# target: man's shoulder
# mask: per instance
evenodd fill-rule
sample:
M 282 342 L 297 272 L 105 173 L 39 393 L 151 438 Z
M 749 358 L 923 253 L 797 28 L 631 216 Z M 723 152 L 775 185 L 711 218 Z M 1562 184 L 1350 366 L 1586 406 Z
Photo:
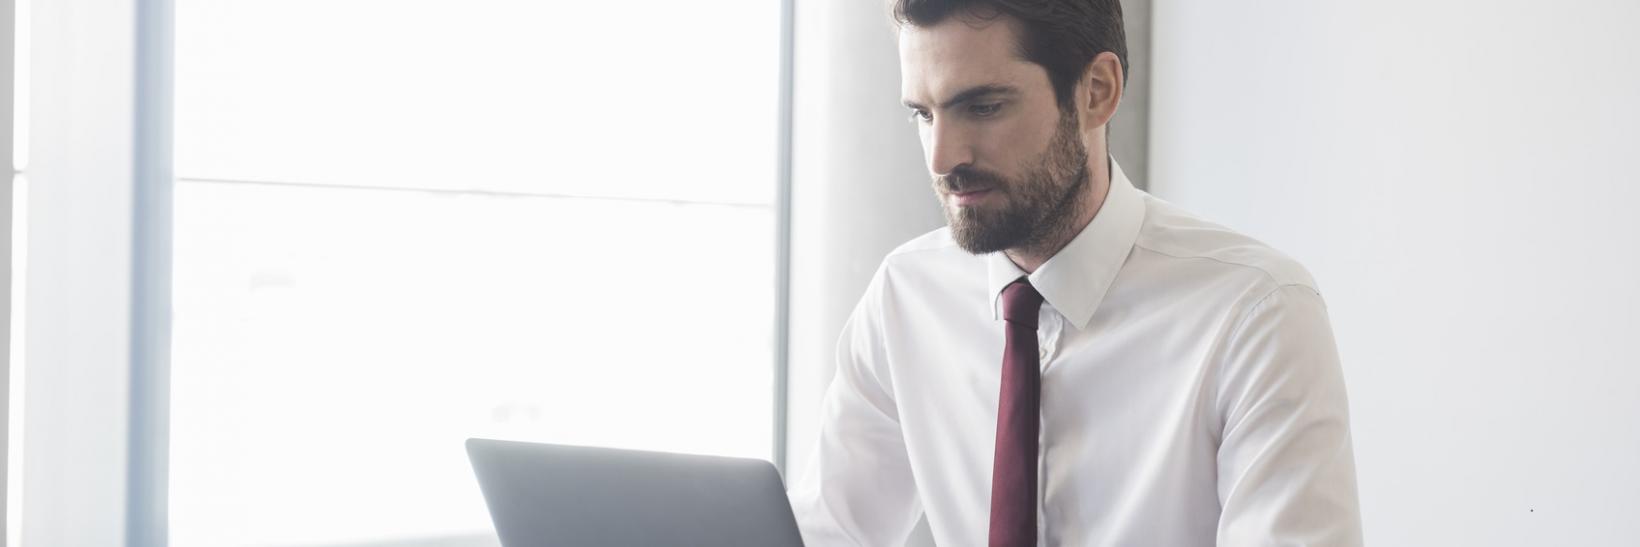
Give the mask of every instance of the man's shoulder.
M 953 239 L 948 226 L 943 226 L 927 232 L 896 247 L 883 258 L 879 273 L 894 274 L 915 274 L 921 272 L 948 271 L 952 268 L 958 268 L 973 263 L 976 257 L 962 249 Z
M 910 257 L 932 253 L 956 251 L 961 251 L 950 235 L 950 229 L 946 225 L 938 228 L 931 230 L 896 247 L 886 256 L 884 260 L 892 260 L 903 257 Z
M 1145 251 L 1163 260 L 1191 264 L 1196 267 L 1211 269 L 1228 276 L 1243 277 L 1271 289 L 1296 285 L 1319 291 L 1312 275 L 1299 262 L 1282 252 L 1254 238 L 1217 223 L 1205 219 L 1165 201 L 1146 195 L 1146 220 L 1135 243 L 1136 251 Z
M 984 277 L 983 258 L 969 253 L 956 244 L 951 235 L 949 227 L 941 227 L 925 233 L 896 247 L 883 258 L 876 275 L 879 281 L 891 282 L 897 280 L 904 284 L 916 286 L 931 278 L 963 278 L 967 275 Z

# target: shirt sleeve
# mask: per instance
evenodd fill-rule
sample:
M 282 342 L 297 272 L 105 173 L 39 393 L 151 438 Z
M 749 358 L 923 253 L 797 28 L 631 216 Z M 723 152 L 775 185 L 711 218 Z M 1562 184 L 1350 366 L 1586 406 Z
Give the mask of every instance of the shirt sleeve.
M 806 546 L 812 547 L 904 545 L 921 511 L 903 439 L 884 350 L 881 316 L 875 295 L 880 286 L 874 282 L 846 322 L 837 347 L 836 373 L 822 400 L 819 438 L 808 466 L 788 493 Z
M 1322 298 L 1312 288 L 1291 284 L 1274 290 L 1250 308 L 1223 346 L 1217 410 L 1223 434 L 1217 457 L 1221 511 L 1217 532 L 1218 546 L 1360 546 L 1362 538 L 1346 395 L 1337 350 Z

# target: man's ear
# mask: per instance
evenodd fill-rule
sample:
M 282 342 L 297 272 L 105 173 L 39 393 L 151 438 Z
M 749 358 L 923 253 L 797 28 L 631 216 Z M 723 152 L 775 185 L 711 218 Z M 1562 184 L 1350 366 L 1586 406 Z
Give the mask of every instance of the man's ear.
M 1085 69 L 1077 86 L 1078 102 L 1084 128 L 1093 128 L 1106 125 L 1118 110 L 1125 86 L 1125 77 L 1118 57 L 1113 52 L 1102 52 L 1093 59 Z

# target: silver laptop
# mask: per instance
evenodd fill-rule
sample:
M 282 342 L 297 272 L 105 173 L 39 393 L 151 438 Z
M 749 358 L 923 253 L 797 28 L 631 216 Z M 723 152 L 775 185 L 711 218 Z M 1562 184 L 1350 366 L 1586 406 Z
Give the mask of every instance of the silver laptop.
M 473 438 L 465 444 L 502 547 L 626 547 L 687 546 L 710 547 L 745 546 L 767 547 L 802 546 L 801 539 L 780 477 L 772 464 L 761 460 L 528 443 Z

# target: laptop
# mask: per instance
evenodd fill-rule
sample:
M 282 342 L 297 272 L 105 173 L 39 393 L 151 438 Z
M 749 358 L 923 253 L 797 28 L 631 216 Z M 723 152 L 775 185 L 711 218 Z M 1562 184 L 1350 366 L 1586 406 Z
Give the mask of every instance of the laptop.
M 724 547 L 728 546 L 801 547 L 802 541 L 781 480 L 773 464 L 761 460 L 491 440 L 474 438 L 465 444 L 502 547 L 653 547 L 657 546 Z

